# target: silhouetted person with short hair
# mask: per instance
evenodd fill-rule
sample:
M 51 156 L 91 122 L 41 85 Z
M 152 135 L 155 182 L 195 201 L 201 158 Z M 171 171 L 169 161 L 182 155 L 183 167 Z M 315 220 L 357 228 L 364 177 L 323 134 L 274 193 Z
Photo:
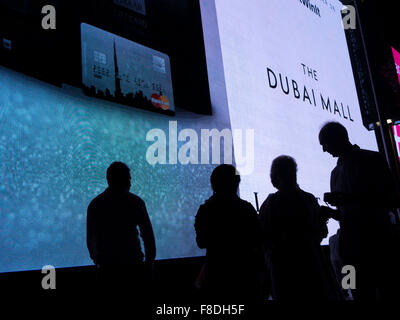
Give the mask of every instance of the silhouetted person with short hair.
M 148 215 L 144 201 L 139 197 L 129 192 L 131 185 L 130 169 L 123 162 L 113 162 L 107 170 L 108 188 L 92 200 L 87 211 L 87 244 L 91 258 L 99 269 L 101 283 L 105 290 L 115 289 L 119 290 L 128 289 L 132 293 L 138 293 L 146 284 L 145 278 L 150 274 L 147 270 L 151 269 L 156 253 L 155 241 L 151 222 Z M 137 227 L 143 240 L 145 255 L 142 251 Z
M 355 300 L 371 300 L 376 299 L 376 289 L 382 298 L 399 297 L 398 275 L 399 271 L 395 269 L 398 253 L 398 248 L 391 234 L 390 213 L 391 209 L 399 206 L 399 200 L 394 179 L 384 158 L 377 152 L 364 150 L 357 146 L 350 143 L 346 128 L 338 122 L 328 122 L 321 129 L 319 135 L 319 141 L 324 151 L 339 159 L 331 174 L 331 192 L 325 197 L 326 201 L 337 208 L 336 217 L 340 223 L 339 252 L 344 265 L 353 265 L 356 270 L 356 289 L 351 291 Z
M 269 195 L 260 208 L 260 219 L 264 232 L 264 243 L 268 264 L 271 274 L 273 299 L 283 301 L 306 300 L 335 300 L 340 299 L 339 288 L 333 273 L 321 250 L 320 243 L 327 235 L 328 231 L 326 225 L 327 219 L 321 215 L 320 207 L 316 198 L 311 194 L 301 190 L 297 183 L 297 164 L 292 157 L 284 155 L 273 160 L 270 173 L 271 181 L 277 192 Z
M 198 210 L 195 220 L 196 240 L 199 247 L 206 249 L 206 261 L 204 287 L 207 297 L 221 301 L 254 301 L 260 298 L 261 292 L 261 273 L 264 267 L 264 260 L 261 242 L 261 231 L 256 211 L 250 203 L 239 198 L 237 194 L 240 181 L 240 177 L 234 166 L 223 164 L 215 168 L 210 178 L 213 194 Z

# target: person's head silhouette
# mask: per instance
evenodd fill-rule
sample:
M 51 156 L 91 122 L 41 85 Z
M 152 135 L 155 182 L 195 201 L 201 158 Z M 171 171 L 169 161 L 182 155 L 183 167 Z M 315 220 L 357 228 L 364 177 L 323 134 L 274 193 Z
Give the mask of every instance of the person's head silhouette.
M 215 194 L 222 195 L 236 195 L 240 181 L 240 176 L 239 174 L 233 165 L 223 164 L 216 167 L 213 171 L 210 178 L 211 185 L 213 190 Z
M 324 152 L 328 152 L 334 157 L 339 157 L 343 155 L 351 146 L 346 128 L 341 124 L 337 122 L 327 122 L 321 129 L 319 135 L 319 141 L 321 145 Z
M 271 166 L 270 176 L 272 185 L 279 190 L 291 190 L 297 188 L 297 165 L 295 160 L 291 157 L 286 155 L 282 155 L 274 159 Z
M 108 184 L 111 189 L 115 189 L 125 191 L 129 191 L 129 190 L 131 186 L 131 178 L 130 171 L 129 167 L 125 164 L 121 162 L 114 162 L 108 167 L 107 172 L 107 178 Z

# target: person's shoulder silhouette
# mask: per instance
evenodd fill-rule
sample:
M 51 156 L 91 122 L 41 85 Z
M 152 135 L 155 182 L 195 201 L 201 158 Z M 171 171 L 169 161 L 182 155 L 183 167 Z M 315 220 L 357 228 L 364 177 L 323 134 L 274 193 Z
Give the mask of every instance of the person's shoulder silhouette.
M 213 195 L 200 206 L 195 219 L 196 240 L 199 247 L 206 249 L 206 286 L 211 296 L 245 296 L 249 297 L 259 294 L 260 274 L 264 260 L 261 241 L 261 229 L 256 211 L 250 203 L 239 198 L 237 194 L 240 181 L 240 176 L 233 165 L 224 164 L 215 168 L 211 175 L 210 179 Z
M 391 212 L 399 206 L 399 194 L 394 177 L 385 158 L 377 152 L 363 149 L 350 142 L 347 130 L 344 126 L 337 122 L 327 122 L 321 129 L 319 135 L 319 141 L 324 152 L 328 152 L 334 157 L 338 158 L 337 164 L 331 174 L 331 192 L 326 194 L 326 201 L 337 208 L 340 226 L 339 246 L 341 259 L 345 265 L 353 265 L 357 270 L 357 290 L 351 291 L 356 300 L 368 300 L 377 298 L 376 292 L 381 296 L 393 297 L 398 296 L 398 288 L 400 281 L 397 270 L 400 262 L 395 252 L 398 252 L 398 246 L 391 225 Z
M 272 185 L 279 191 L 269 195 L 262 205 L 260 211 L 260 219 L 267 235 L 275 235 L 275 239 L 287 239 L 289 244 L 300 234 L 305 237 L 311 236 L 315 221 L 318 220 L 317 213 L 319 206 L 317 200 L 312 194 L 302 190 L 297 183 L 297 163 L 291 156 L 283 155 L 274 159 L 271 166 L 270 176 Z M 279 234 L 285 234 L 284 238 Z
M 338 158 L 337 166 L 333 170 L 331 176 L 331 190 L 334 194 L 333 204 L 354 204 L 368 208 L 375 207 L 397 207 L 399 203 L 398 191 L 393 176 L 385 159 L 379 152 L 362 149 L 358 146 L 350 142 L 347 130 L 344 126 L 337 122 L 327 122 L 321 129 L 319 135 L 319 140 L 323 150 Z
M 128 264 L 142 262 L 144 258 L 149 262 L 153 261 L 155 257 L 155 241 L 152 226 L 147 211 L 145 203 L 141 198 L 129 191 L 131 186 L 131 178 L 129 166 L 121 162 L 113 162 L 107 170 L 107 174 L 108 188 L 103 192 L 92 200 L 88 207 L 87 218 L 87 244 L 91 258 L 97 264 Z M 143 239 L 145 255 L 142 253 L 137 227 Z
M 239 198 L 237 192 L 240 181 L 240 176 L 232 165 L 223 164 L 217 167 L 212 173 L 210 179 L 213 195 L 201 205 L 196 216 L 195 226 L 197 238 L 197 242 L 200 248 L 206 248 L 223 246 L 225 252 L 232 250 L 238 250 L 237 245 L 247 243 L 242 239 L 246 237 L 250 238 L 257 234 L 258 222 L 257 214 L 253 206 L 248 202 Z

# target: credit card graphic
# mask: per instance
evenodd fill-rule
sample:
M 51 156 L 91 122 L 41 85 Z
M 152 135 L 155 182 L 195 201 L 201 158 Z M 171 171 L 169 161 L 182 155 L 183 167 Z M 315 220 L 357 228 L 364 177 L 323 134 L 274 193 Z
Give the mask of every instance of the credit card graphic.
M 82 55 L 82 83 L 86 94 L 128 105 L 173 115 L 175 110 L 174 104 L 170 64 L 168 55 L 85 23 L 81 23 Z

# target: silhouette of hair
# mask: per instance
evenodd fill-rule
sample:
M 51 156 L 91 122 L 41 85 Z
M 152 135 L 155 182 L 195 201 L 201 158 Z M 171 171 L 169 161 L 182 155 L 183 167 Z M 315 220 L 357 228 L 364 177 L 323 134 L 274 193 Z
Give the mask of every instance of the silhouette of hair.
M 108 184 L 110 187 L 119 186 L 123 186 L 127 185 L 130 179 L 130 170 L 128 166 L 124 163 L 120 162 L 114 162 L 108 167 L 107 172 L 107 178 Z
M 210 180 L 212 188 L 215 193 L 236 193 L 240 182 L 240 177 L 234 165 L 223 164 L 216 167 L 213 171 L 211 175 Z
M 341 124 L 339 122 L 335 122 L 331 121 L 333 122 L 328 122 L 324 124 L 320 131 L 319 136 L 320 143 L 322 141 L 335 141 L 341 143 L 350 141 L 349 140 L 348 133 L 346 128 Z
M 297 164 L 294 158 L 286 155 L 281 155 L 273 160 L 271 167 L 270 174 L 272 184 L 275 188 L 279 189 L 280 185 L 280 181 L 286 184 L 296 184 L 297 176 Z

